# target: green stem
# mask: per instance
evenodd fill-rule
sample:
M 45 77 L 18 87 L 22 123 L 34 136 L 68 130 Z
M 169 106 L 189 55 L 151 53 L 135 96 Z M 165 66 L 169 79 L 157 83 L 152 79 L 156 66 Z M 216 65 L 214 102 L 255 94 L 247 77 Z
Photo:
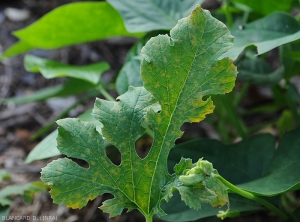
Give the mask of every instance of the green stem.
M 250 13 L 247 11 L 245 11 L 243 15 L 243 25 L 247 24 L 247 23 L 249 16 Z
M 262 198 L 255 195 L 254 194 L 239 188 L 236 186 L 232 184 L 221 176 L 217 174 L 215 174 L 216 179 L 217 178 L 233 192 L 238 194 L 244 197 L 257 202 L 261 204 L 270 210 L 277 215 L 283 220 L 287 220 L 288 218 L 288 216 L 275 206 L 269 202 Z
M 106 91 L 102 85 L 101 84 L 98 88 L 99 91 L 107 100 L 112 101 L 116 101 L 115 98 L 114 98 Z
M 150 214 L 150 216 L 145 216 L 146 220 L 146 222 L 153 222 L 153 218 Z
M 250 84 L 248 83 L 244 83 L 240 91 L 236 96 L 233 101 L 233 106 L 236 107 L 237 107 L 240 102 L 246 93 L 250 86 Z
M 300 116 L 297 109 L 297 105 L 293 99 L 292 98 L 288 90 L 284 95 L 285 97 L 286 102 L 290 109 L 294 119 L 297 126 L 300 125 Z
M 223 96 L 220 101 L 221 101 L 231 121 L 235 128 L 236 128 L 237 132 L 241 138 L 246 139 L 248 136 L 246 130 L 246 128 L 241 120 L 237 115 L 234 110 L 231 104 L 231 102 L 228 97 L 228 95 Z
M 226 18 L 227 25 L 230 29 L 231 28 L 233 24 L 232 15 L 230 11 L 229 2 L 231 0 L 224 0 L 224 4 L 223 6 Z

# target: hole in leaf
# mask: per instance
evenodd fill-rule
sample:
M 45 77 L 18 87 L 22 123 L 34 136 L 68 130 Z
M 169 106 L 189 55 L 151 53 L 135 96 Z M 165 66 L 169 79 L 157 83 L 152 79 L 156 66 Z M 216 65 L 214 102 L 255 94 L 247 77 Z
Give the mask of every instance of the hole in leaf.
M 181 138 L 177 139 L 175 143 L 177 144 L 188 141 L 192 139 L 199 138 L 204 138 L 208 137 L 207 133 L 204 126 L 203 128 L 203 126 L 202 122 L 198 123 L 193 123 L 185 122 L 180 128 L 180 130 L 184 132 L 183 136 Z
M 87 169 L 89 168 L 89 166 L 88 162 L 87 162 L 84 160 L 75 158 L 67 157 L 70 159 L 74 162 L 76 163 L 80 166 Z
M 139 157 L 143 159 L 147 156 L 150 150 L 153 140 L 153 138 L 152 138 L 146 134 L 140 138 L 136 141 L 135 146 L 136 152 Z
M 106 154 L 108 158 L 109 158 L 112 163 L 118 166 L 121 164 L 121 154 L 119 150 L 114 146 L 112 145 L 106 147 Z

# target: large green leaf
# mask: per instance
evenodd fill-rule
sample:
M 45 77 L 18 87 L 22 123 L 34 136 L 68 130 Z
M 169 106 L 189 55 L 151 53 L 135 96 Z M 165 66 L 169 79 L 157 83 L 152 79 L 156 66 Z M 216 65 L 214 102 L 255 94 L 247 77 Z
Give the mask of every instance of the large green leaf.
M 235 38 L 235 46 L 221 57 L 229 57 L 235 60 L 243 50 L 247 47 L 253 45 L 257 48 L 257 53 L 262 54 L 269 51 L 274 48 L 287 43 L 300 39 L 300 23 L 291 16 L 285 13 L 277 12 L 272 14 L 261 19 L 255 21 L 246 25 L 241 29 L 235 28 L 231 29 L 231 32 Z
M 184 17 L 188 16 L 192 9 L 198 4 L 202 4 L 205 0 L 163 0 L 165 1 L 157 0 L 128 0 L 124 1 L 114 0 L 107 0 L 111 5 L 119 11 L 124 19 L 127 30 L 134 32 L 145 32 L 155 30 L 168 30 L 175 26 L 178 20 Z
M 67 156 L 82 159 L 89 163 L 89 168 L 84 168 L 67 158 L 56 160 L 46 166 L 42 172 L 42 180 L 52 187 L 51 194 L 55 202 L 75 208 L 80 208 L 86 205 L 87 201 L 95 198 L 103 193 L 113 193 L 114 198 L 104 202 L 101 209 L 113 216 L 120 214 L 124 208 L 131 210 L 136 208 L 146 217 L 147 221 L 155 214 L 162 216 L 163 212 L 160 208 L 161 202 L 170 198 L 174 189 L 178 189 L 183 196 L 190 195 L 195 189 L 180 183 L 173 184 L 178 174 L 170 177 L 167 168 L 167 160 L 169 152 L 174 145 L 176 139 L 182 136 L 180 128 L 184 122 L 198 122 L 205 118 L 206 114 L 211 113 L 214 107 L 210 97 L 203 101 L 203 97 L 215 94 L 223 94 L 232 90 L 237 72 L 232 60 L 227 59 L 217 60 L 220 56 L 233 46 L 233 39 L 225 25 L 212 17 L 209 12 L 197 7 L 188 18 L 183 19 L 171 30 L 170 35 L 160 35 L 149 40 L 142 50 L 143 61 L 141 67 L 141 74 L 146 89 L 130 87 L 128 92 L 120 96 L 117 102 L 113 102 L 97 99 L 93 113 L 104 126 L 102 130 L 104 138 L 118 148 L 121 154 L 122 161 L 119 166 L 112 164 L 105 154 L 105 148 L 103 138 L 96 132 L 94 124 L 83 123 L 76 119 L 59 120 L 58 150 Z M 144 134 L 146 130 L 141 126 L 146 120 L 154 132 L 154 141 L 148 155 L 142 160 L 135 151 L 135 141 Z M 215 199 L 210 196 L 208 202 L 213 205 L 218 205 L 216 199 L 220 197 L 214 193 Z M 189 197 L 186 201 L 191 207 L 201 203 L 201 198 L 197 198 L 197 203 L 190 203 Z M 214 188 L 214 182 L 209 179 L 206 189 Z
M 242 3 L 242 4 L 246 5 L 251 8 L 254 12 L 264 15 L 267 15 L 273 12 L 280 11 L 287 11 L 291 9 L 293 5 L 293 0 L 276 1 L 272 0 L 262 0 L 264 1 L 258 0 L 234 0 L 234 2 Z
M 300 178 L 299 174 L 300 170 L 300 164 L 299 160 L 300 156 L 300 128 L 299 128 L 284 135 L 282 139 L 280 140 L 279 145 L 274 154 L 271 162 L 262 178 L 239 185 L 242 188 L 256 194 L 261 195 L 268 196 L 272 196 L 292 190 L 300 188 Z
M 117 36 L 140 36 L 140 34 L 134 34 L 130 33 L 125 29 L 122 18 L 117 11 L 106 2 L 78 2 L 76 3 L 72 3 L 61 6 L 53 10 L 31 25 L 21 30 L 14 32 L 14 35 L 20 39 L 20 42 L 8 49 L 9 52 L 3 54 L 7 56 L 7 57 L 28 51 L 34 48 L 48 49 L 52 49 L 70 45 L 104 39 Z
M 95 84 L 99 82 L 101 74 L 109 69 L 109 65 L 105 62 L 101 62 L 89 65 L 81 66 L 74 66 L 60 63 L 52 60 L 44 59 L 31 55 L 25 55 L 24 61 L 25 69 L 30 72 L 40 72 L 44 77 L 48 79 L 60 77 L 70 77 L 83 80 Z

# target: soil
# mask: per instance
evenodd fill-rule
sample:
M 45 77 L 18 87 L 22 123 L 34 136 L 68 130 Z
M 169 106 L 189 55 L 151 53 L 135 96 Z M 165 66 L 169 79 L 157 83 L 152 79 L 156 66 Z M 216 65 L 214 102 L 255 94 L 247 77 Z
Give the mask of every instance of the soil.
M 12 103 L 0 106 L 0 168 L 8 171 L 12 177 L 0 185 L 0 189 L 8 185 L 21 184 L 39 180 L 41 168 L 54 159 L 36 161 L 30 164 L 24 164 L 24 160 L 28 154 L 42 138 L 30 142 L 30 137 L 36 133 L 39 129 L 54 120 L 61 111 L 79 97 L 71 96 L 63 100 L 55 98 L 42 102 L 34 102 L 22 104 L 16 104 Z M 74 210 L 54 204 L 48 193 L 41 193 L 35 195 L 32 203 L 26 203 L 20 196 L 15 196 L 13 203 L 10 207 L 10 216 L 26 215 L 31 216 L 56 216 L 56 219 L 46 218 L 42 221 L 73 222 L 77 221 L 88 222 L 139 222 L 144 220 L 140 213 L 135 211 L 113 218 L 109 218 L 98 209 L 102 201 L 112 197 L 108 195 L 104 195 L 90 202 L 87 206 L 79 210 Z M 126 54 L 136 40 L 129 38 L 110 41 L 100 41 L 72 46 L 61 49 L 48 51 L 40 50 L 32 50 L 32 54 L 66 63 L 80 65 L 87 64 L 98 61 L 107 61 L 112 68 L 103 75 L 103 81 L 108 83 L 115 79 L 117 73 L 124 61 Z M 16 30 L 26 27 L 57 6 L 80 0 L 49 0 L 45 1 L 35 0 L 12 0 L 8 1 L 0 1 L 0 54 L 18 40 L 11 33 Z M 24 54 L 6 60 L 0 63 L 0 99 L 31 94 L 40 89 L 63 83 L 67 80 L 63 78 L 47 80 L 38 74 L 28 72 L 24 69 L 23 62 Z M 217 134 L 208 123 L 193 125 L 187 133 L 209 138 L 216 138 Z M 10 19 L 7 13 L 7 8 L 15 8 L 24 10 L 30 15 L 18 21 Z M 270 221 L 270 217 L 262 213 L 235 219 L 229 219 L 224 221 L 258 221 Z M 92 107 L 94 102 L 94 98 L 85 102 L 70 112 L 67 116 L 75 116 Z M 211 9 L 219 5 L 218 1 L 207 1 L 205 8 Z M 253 92 L 259 93 L 259 97 L 268 100 L 267 96 L 263 96 L 259 90 L 253 88 Z M 252 122 L 261 117 L 254 117 L 248 122 Z M 112 95 L 116 97 L 116 92 L 111 91 Z M 252 98 L 252 103 L 256 103 L 256 99 Z

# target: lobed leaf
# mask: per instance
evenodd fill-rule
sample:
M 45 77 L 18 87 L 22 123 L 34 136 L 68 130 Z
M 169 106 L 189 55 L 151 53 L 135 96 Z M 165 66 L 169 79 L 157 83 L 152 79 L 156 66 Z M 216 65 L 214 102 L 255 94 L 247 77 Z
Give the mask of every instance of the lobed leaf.
M 185 122 L 197 122 L 202 120 L 206 114 L 211 113 L 214 107 L 210 98 L 203 100 L 204 96 L 229 92 L 233 87 L 237 72 L 232 60 L 226 58 L 218 61 L 220 56 L 233 46 L 233 39 L 225 25 L 212 17 L 208 11 L 202 10 L 199 5 L 188 18 L 181 19 L 169 35 L 160 35 L 149 40 L 142 50 L 143 61 L 141 67 L 141 74 L 145 87 L 138 88 L 130 87 L 129 91 L 117 98 L 118 102 L 113 102 L 97 99 L 94 107 L 93 114 L 103 125 L 102 133 L 105 139 L 117 147 L 121 154 L 122 161 L 119 166 L 114 165 L 106 156 L 104 142 L 102 136 L 96 132 L 94 125 L 74 119 L 59 120 L 58 150 L 67 156 L 84 160 L 89 164 L 89 168 L 84 168 L 67 158 L 54 161 L 43 168 L 41 179 L 47 184 L 52 187 L 51 194 L 55 202 L 75 208 L 82 208 L 90 199 L 107 192 L 113 194 L 114 198 L 103 203 L 101 209 L 113 216 L 120 214 L 124 208 L 130 209 L 137 209 L 147 218 L 151 218 L 154 214 L 161 215 L 165 214 L 160 207 L 162 201 L 173 194 L 167 189 L 175 177 L 169 174 L 167 168 L 167 161 L 168 155 L 175 142 L 182 134 L 180 127 Z M 148 155 L 142 160 L 135 151 L 135 141 L 144 134 L 145 130 L 141 125 L 146 121 L 154 132 L 154 141 Z M 194 190 L 182 188 L 181 195 L 186 195 Z M 216 200 L 215 195 L 206 195 L 211 203 Z M 196 204 L 205 199 L 203 195 Z M 214 187 L 213 183 L 209 186 Z

